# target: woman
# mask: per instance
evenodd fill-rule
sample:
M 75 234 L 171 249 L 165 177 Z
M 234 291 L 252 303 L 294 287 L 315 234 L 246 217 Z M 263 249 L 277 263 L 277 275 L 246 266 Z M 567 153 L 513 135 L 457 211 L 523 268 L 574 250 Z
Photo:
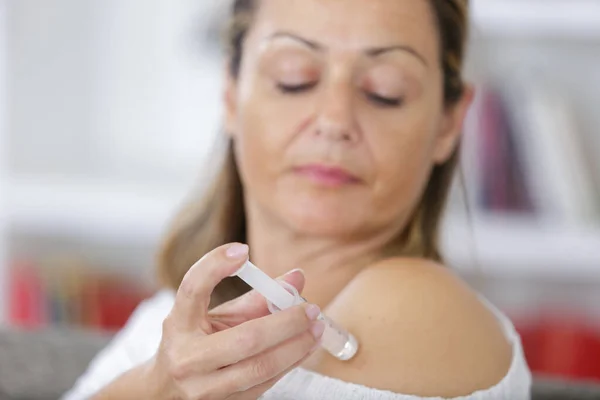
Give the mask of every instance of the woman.
M 160 272 L 169 289 L 141 305 L 123 331 L 97 359 L 67 398 L 126 399 L 255 399 L 261 396 L 268 399 L 413 399 L 433 396 L 472 399 L 528 399 L 530 379 L 518 336 L 508 320 L 472 292 L 442 265 L 435 237 L 457 159 L 461 125 L 473 94 L 460 77 L 467 26 L 467 0 L 236 0 L 234 6 L 224 104 L 228 149 L 227 158 L 207 197 L 183 211 L 161 253 Z M 263 299 L 233 278 L 227 278 L 249 258 L 271 276 L 282 276 L 311 302 L 270 316 Z M 321 309 L 355 335 L 362 346 L 352 361 L 340 362 L 318 348 L 323 326 L 315 318 Z

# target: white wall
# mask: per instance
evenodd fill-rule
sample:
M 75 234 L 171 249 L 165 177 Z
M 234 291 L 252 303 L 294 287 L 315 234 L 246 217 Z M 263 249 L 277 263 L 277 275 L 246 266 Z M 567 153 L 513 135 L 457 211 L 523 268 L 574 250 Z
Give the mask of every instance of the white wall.
M 5 105 L 6 107 L 5 96 L 6 91 L 5 84 L 5 75 L 6 53 L 5 49 L 6 19 L 5 0 L 0 0 L 0 327 L 6 323 L 7 319 L 7 294 L 8 290 L 7 279 L 7 262 L 5 242 L 5 224 L 6 226 L 4 201 L 5 197 L 4 177 L 5 173 L 5 159 L 4 161 L 5 149 L 4 142 L 5 136 L 6 120 Z
M 90 176 L 152 182 L 180 180 L 186 183 L 195 176 L 219 126 L 220 111 L 220 60 L 212 54 L 202 50 L 196 39 L 212 2 L 192 0 L 20 0 L 10 2 L 10 82 L 11 104 L 10 167 L 18 174 L 49 174 Z
M 7 197 L 5 212 L 11 220 L 11 246 L 16 236 L 25 238 L 21 246 L 26 251 L 37 250 L 37 242 L 28 243 L 29 235 L 65 235 L 70 238 L 93 243 L 107 238 L 120 244 L 146 238 L 153 242 L 162 232 L 179 199 L 191 188 L 201 171 L 205 156 L 213 144 L 220 122 L 221 61 L 213 49 L 204 48 L 200 36 L 216 2 L 195 0 L 0 0 L 6 7 L 5 24 L 0 23 L 0 39 L 7 39 L 6 55 L 0 49 L 0 76 L 6 61 L 7 90 L 0 89 L 0 97 L 6 93 L 7 127 L 0 115 L 0 141 L 4 137 L 6 158 L 0 157 L 0 174 L 8 175 L 8 196 L 2 196 L 0 186 L 0 202 Z M 3 283 L 3 254 L 2 223 L 0 218 L 0 285 Z M 0 306 L 5 290 L 0 286 Z M 17 245 L 9 250 L 19 253 Z M 144 253 L 144 261 L 152 255 Z M 4 110 L 0 98 L 0 113 Z
M 210 2 L 183 0 L 172 1 L 156 0 L 112 0 L 103 3 L 96 29 L 97 39 L 96 68 L 98 72 L 95 115 L 100 116 L 95 122 L 96 148 L 102 148 L 110 157 L 110 164 L 116 172 L 125 169 L 138 171 L 138 176 L 145 174 L 165 177 L 197 172 L 199 161 L 208 150 L 218 129 L 220 113 L 220 62 L 211 54 L 203 53 L 199 45 L 195 48 L 201 4 Z

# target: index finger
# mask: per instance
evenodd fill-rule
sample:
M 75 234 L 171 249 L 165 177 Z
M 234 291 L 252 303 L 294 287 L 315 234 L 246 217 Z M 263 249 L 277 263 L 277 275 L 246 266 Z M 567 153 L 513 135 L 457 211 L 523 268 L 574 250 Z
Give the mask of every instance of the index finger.
M 234 243 L 219 247 L 208 253 L 192 266 L 185 275 L 177 292 L 174 306 L 171 312 L 171 320 L 177 325 L 179 329 L 192 330 L 199 328 L 208 328 L 207 314 L 211 295 L 217 284 L 237 271 L 248 258 L 248 246 L 240 243 Z
M 207 312 L 210 318 L 217 330 L 233 327 L 250 320 L 255 319 L 271 314 L 268 308 L 267 301 L 256 289 L 251 291 L 235 299 L 220 305 Z M 302 270 L 297 269 L 289 272 L 281 277 L 279 279 L 293 286 L 301 293 L 305 284 L 305 278 Z M 222 329 L 218 329 L 220 324 Z

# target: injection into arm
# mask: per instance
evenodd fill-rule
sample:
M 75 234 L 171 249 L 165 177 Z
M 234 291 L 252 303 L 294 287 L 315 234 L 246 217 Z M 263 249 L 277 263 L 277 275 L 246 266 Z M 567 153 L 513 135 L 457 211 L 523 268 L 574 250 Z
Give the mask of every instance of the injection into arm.
M 306 302 L 294 287 L 283 282 L 279 282 L 273 279 L 249 261 L 248 261 L 232 276 L 237 276 L 262 295 L 268 301 L 269 309 L 272 313 L 279 310 L 283 310 Z M 356 353 L 358 349 L 358 344 L 354 336 L 342 328 L 329 318 L 322 313 L 317 318 L 325 323 L 325 330 L 321 339 L 321 346 L 336 358 L 343 361 L 350 360 Z

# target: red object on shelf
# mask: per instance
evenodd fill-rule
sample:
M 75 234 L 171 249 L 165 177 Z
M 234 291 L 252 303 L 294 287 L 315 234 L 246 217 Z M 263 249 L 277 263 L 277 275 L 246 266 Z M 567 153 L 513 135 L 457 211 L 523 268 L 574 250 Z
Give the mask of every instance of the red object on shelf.
M 98 324 L 101 329 L 111 331 L 115 331 L 122 328 L 138 305 L 149 296 L 147 292 L 130 284 L 127 284 L 118 280 L 109 278 L 101 280 L 98 283 L 96 304 L 98 308 L 97 312 Z
M 543 375 L 579 380 L 600 380 L 600 329 L 594 326 L 586 319 L 567 314 L 561 315 L 542 316 L 536 323 L 528 323 L 517 327 L 521 336 L 527 361 L 533 373 Z
M 8 284 L 9 324 L 26 329 L 38 329 L 53 325 L 65 325 L 92 328 L 108 331 L 116 331 L 122 328 L 138 305 L 151 294 L 149 289 L 138 283 L 116 275 L 109 275 L 90 272 L 83 267 L 65 265 L 61 264 L 62 268 L 54 267 L 50 273 L 35 263 L 26 261 L 14 261 L 9 269 Z
M 26 262 L 14 262 L 9 270 L 8 288 L 9 292 L 8 300 L 9 302 L 9 323 L 22 328 L 30 329 L 34 329 L 42 327 L 47 323 L 47 317 L 45 311 L 45 297 L 43 285 L 35 266 Z

